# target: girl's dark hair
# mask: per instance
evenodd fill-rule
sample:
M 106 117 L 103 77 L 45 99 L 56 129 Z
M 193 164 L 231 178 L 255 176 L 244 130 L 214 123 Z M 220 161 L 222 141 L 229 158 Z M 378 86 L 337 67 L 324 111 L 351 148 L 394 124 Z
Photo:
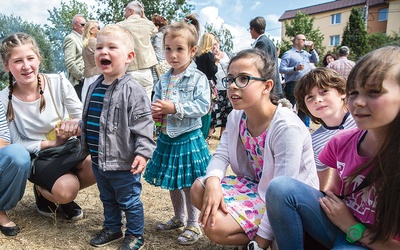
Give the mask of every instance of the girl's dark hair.
M 237 53 L 230 61 L 228 67 L 228 71 L 231 64 L 235 61 L 240 59 L 247 58 L 252 59 L 254 64 L 257 68 L 258 72 L 259 72 L 261 77 L 270 80 L 274 81 L 276 74 L 276 66 L 275 61 L 270 55 L 265 53 L 265 51 L 258 49 L 246 49 Z M 273 104 L 278 105 L 279 96 L 277 93 L 277 89 L 275 81 L 273 87 L 270 93 L 270 99 Z
M 325 67 L 329 64 L 326 62 L 327 57 L 330 56 L 333 58 L 335 59 L 333 60 L 337 60 L 337 56 L 335 54 L 328 52 L 324 57 L 322 62 L 324 67 Z
M 25 45 L 30 45 L 33 52 L 40 58 L 40 52 L 36 42 L 34 38 L 28 34 L 22 33 L 16 33 L 3 39 L 0 49 L 0 53 L 3 61 L 3 64 L 7 65 L 12 53 L 12 50 L 17 47 Z M 7 109 L 6 113 L 7 119 L 9 122 L 13 121 L 15 116 L 12 103 L 12 96 L 14 85 L 14 78 L 11 72 L 9 72 L 9 94 L 8 98 L 9 100 Z M 40 96 L 40 101 L 39 112 L 41 112 L 45 109 L 46 105 L 45 96 L 44 98 L 41 82 L 39 75 L 37 77 Z
M 152 17 L 152 21 L 154 24 L 154 25 L 159 27 L 159 29 L 169 24 L 168 20 L 166 18 L 158 14 L 154 14 Z
M 314 123 L 319 124 L 324 124 L 323 120 L 314 116 L 310 112 L 307 107 L 304 99 L 311 91 L 315 86 L 319 89 L 330 89 L 328 88 L 336 89 L 340 95 L 345 95 L 346 84 L 346 80 L 342 77 L 333 69 L 320 67 L 313 69 L 300 78 L 296 83 L 294 93 L 298 107 L 301 110 L 309 116 Z M 345 98 L 343 100 L 343 108 L 347 110 L 347 102 Z
M 371 167 L 371 171 L 366 178 L 369 180 L 370 186 L 376 190 L 376 194 L 377 200 L 374 223 L 371 229 L 371 242 L 386 241 L 400 234 L 400 198 L 399 200 L 400 189 L 400 113 L 386 128 L 387 133 L 384 135 L 383 142 L 379 149 L 377 154 L 369 161 L 361 166 L 355 173 L 350 176 L 350 184 L 361 173 Z M 347 94 L 357 87 L 363 87 L 370 86 L 381 91 L 383 80 L 390 76 L 393 79 L 400 85 L 400 47 L 394 46 L 387 46 L 371 52 L 360 59 L 353 68 L 348 78 L 346 89 Z M 389 108 L 399 108 L 397 107 L 386 107 Z

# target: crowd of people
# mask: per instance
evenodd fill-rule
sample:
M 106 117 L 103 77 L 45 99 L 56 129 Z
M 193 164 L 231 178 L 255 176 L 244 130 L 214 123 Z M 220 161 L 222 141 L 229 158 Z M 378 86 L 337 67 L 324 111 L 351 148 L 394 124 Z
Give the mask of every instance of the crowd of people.
M 194 13 L 172 23 L 160 15 L 147 19 L 140 1 L 131 1 L 125 8 L 125 21 L 100 27 L 98 20 L 87 20 L 81 15 L 74 15 L 72 22 L 72 30 L 63 42 L 67 75 L 40 73 L 39 69 L 42 59 L 39 48 L 32 36 L 22 33 L 15 33 L 3 39 L 0 48 L 3 65 L 9 76 L 9 86 L 0 92 L 0 229 L 5 236 L 16 236 L 21 228 L 6 215 L 23 197 L 27 181 L 32 181 L 37 213 L 52 218 L 58 209 L 68 221 L 81 220 L 84 212 L 75 200 L 80 190 L 97 183 L 103 208 L 104 220 L 100 230 L 88 243 L 100 247 L 123 238 L 120 250 L 141 250 L 145 243 L 141 177 L 150 184 L 169 191 L 174 215 L 153 226 L 161 233 L 172 230 L 183 230 L 176 240 L 180 245 L 194 245 L 204 234 L 213 242 L 223 245 L 234 245 L 238 249 L 303 249 L 308 243 L 319 249 L 400 249 L 400 202 L 397 197 L 400 190 L 399 152 L 400 94 L 400 47 L 387 46 L 368 53 L 355 63 L 349 60 L 350 49 L 346 46 L 339 47 L 338 56 L 327 52 L 319 68 L 319 56 L 312 41 L 307 40 L 304 34 L 298 34 L 292 39 L 293 46 L 278 60 L 279 50 L 265 34 L 266 23 L 264 17 L 256 17 L 249 22 L 249 33 L 255 41 L 251 47 L 234 54 L 222 51 L 218 37 L 210 32 L 200 36 L 200 24 Z M 207 142 L 217 127 L 221 127 L 217 149 L 211 156 Z M 162 63 L 168 63 L 168 71 L 161 73 L 157 68 Z M 320 127 L 310 134 L 310 122 Z M 155 123 L 160 132 L 154 137 Z M 234 174 L 227 174 L 228 166 Z

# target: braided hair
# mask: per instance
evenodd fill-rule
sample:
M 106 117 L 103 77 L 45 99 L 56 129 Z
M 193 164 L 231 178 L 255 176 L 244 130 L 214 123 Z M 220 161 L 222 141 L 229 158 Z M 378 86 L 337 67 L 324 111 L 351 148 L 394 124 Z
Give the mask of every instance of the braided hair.
M 27 34 L 23 33 L 16 33 L 5 38 L 2 42 L 0 49 L 0 53 L 4 64 L 7 65 L 12 53 L 13 49 L 17 47 L 22 46 L 27 44 L 31 46 L 32 51 L 40 58 L 40 54 L 39 49 L 36 42 L 33 37 Z M 12 103 L 12 96 L 14 88 L 14 84 L 17 84 L 10 70 L 9 75 L 9 84 L 8 89 L 9 89 L 7 113 L 6 112 L 7 120 L 10 122 L 14 120 L 15 116 Z M 40 77 L 38 74 L 37 78 L 38 88 L 39 86 L 40 102 L 39 111 L 40 113 L 45 109 L 46 103 Z

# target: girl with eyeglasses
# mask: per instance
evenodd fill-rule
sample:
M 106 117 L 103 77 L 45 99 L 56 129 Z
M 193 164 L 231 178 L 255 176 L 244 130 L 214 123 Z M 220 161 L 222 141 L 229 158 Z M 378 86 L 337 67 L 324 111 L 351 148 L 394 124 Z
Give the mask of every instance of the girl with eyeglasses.
M 199 219 L 205 233 L 213 242 L 224 245 L 247 245 L 241 249 L 267 249 L 271 244 L 274 238 L 266 212 L 265 194 L 270 181 L 277 176 L 289 176 L 318 189 L 319 184 L 312 149 L 310 133 L 300 119 L 289 109 L 276 104 L 278 99 L 273 92 L 276 69 L 275 61 L 261 50 L 249 49 L 240 52 L 231 59 L 226 77 L 222 79 L 222 83 L 232 104 L 234 110 L 229 114 L 227 125 L 217 149 L 208 166 L 206 175 L 197 179 L 191 189 L 191 195 L 192 203 L 201 211 Z M 229 165 L 235 175 L 225 176 Z

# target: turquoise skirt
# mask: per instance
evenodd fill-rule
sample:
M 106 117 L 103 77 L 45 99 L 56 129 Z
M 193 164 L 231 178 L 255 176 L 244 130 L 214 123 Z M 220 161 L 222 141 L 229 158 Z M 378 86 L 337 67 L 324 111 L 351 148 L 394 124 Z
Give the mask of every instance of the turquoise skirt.
M 171 138 L 167 135 L 161 132 L 157 139 L 157 146 L 152 157 L 148 163 L 144 174 L 144 178 L 149 184 L 170 190 L 174 190 L 186 188 L 190 188 L 195 180 L 199 177 L 205 175 L 207 167 L 211 157 L 207 144 L 200 129 L 199 129 L 183 134 L 175 138 Z

